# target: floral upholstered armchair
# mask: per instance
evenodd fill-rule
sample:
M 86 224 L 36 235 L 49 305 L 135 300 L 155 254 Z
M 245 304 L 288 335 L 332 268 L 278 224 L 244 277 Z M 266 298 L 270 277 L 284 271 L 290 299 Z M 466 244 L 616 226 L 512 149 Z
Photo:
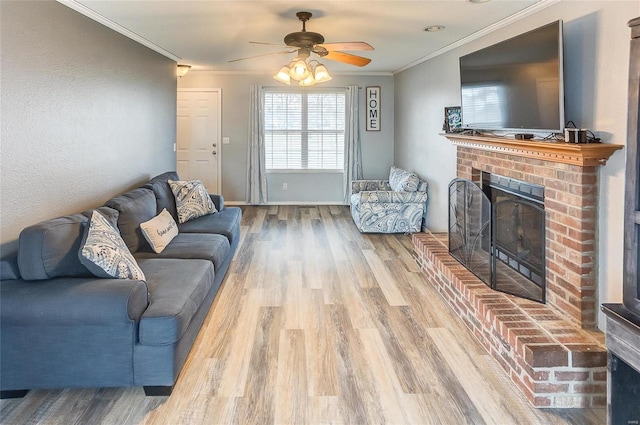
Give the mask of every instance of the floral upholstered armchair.
M 389 180 L 358 180 L 352 181 L 352 194 L 350 200 L 351 213 L 355 223 L 360 232 L 367 233 L 413 233 L 423 230 L 426 216 L 427 190 L 427 183 L 419 179 L 417 175 L 397 167 L 392 167 L 390 173 Z

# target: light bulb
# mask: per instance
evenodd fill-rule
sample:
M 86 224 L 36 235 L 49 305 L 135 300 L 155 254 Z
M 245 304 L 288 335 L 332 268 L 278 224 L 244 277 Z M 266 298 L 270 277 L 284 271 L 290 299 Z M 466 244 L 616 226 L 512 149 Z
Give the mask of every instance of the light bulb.
M 309 71 L 306 62 L 302 59 L 298 59 L 295 63 L 291 69 L 290 73 L 290 77 L 295 80 L 300 81 L 305 79 L 309 76 Z

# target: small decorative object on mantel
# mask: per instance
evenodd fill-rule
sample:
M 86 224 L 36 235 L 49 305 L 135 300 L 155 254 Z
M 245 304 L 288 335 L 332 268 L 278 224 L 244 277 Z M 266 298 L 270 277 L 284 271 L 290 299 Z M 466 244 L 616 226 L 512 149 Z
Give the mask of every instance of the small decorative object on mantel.
M 443 129 L 446 133 L 453 133 L 458 132 L 462 129 L 461 107 L 445 107 L 445 118 L 444 122 Z
M 381 118 L 380 113 L 380 86 L 367 86 L 366 89 L 366 131 L 381 131 L 380 122 Z

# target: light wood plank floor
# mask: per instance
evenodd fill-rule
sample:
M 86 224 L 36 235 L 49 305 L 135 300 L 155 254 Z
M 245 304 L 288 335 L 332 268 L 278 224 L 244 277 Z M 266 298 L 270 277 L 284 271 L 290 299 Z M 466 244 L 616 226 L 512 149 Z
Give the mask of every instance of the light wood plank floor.
M 193 348 L 171 397 L 145 397 L 141 388 L 32 391 L 22 400 L 2 400 L 0 422 L 6 424 L 435 424 L 605 424 L 605 409 L 538 410 L 531 407 L 501 370 L 446 307 L 415 265 L 409 235 L 363 235 L 357 231 L 345 206 L 272 206 L 244 208 L 241 244 L 221 290 Z

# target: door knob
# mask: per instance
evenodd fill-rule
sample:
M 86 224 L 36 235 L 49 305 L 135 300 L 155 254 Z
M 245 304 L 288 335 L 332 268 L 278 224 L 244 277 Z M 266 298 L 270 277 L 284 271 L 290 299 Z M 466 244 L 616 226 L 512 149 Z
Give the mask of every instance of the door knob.
M 213 143 L 212 146 L 215 147 L 218 145 L 215 143 Z
M 217 153 L 218 152 L 214 151 L 213 150 L 212 155 L 216 155 Z

